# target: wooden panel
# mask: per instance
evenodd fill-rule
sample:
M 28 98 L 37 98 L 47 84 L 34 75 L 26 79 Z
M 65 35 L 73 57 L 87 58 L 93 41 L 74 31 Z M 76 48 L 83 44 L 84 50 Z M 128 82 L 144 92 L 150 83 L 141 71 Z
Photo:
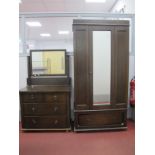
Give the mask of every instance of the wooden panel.
M 129 58 L 129 31 L 127 27 L 118 27 L 115 29 L 116 35 L 116 46 L 115 65 L 116 63 L 115 68 L 116 73 L 115 71 L 116 89 L 115 94 L 116 103 L 119 104 L 123 103 L 127 103 L 128 99 L 128 74 L 129 68 L 128 70 Z
M 88 91 L 88 85 L 89 81 L 88 72 L 88 36 L 88 32 L 85 30 L 77 30 L 79 31 L 74 31 L 74 50 L 75 48 L 74 55 L 74 75 L 75 83 L 75 105 L 76 109 L 88 109 L 89 105 L 89 103 L 88 98 L 89 100 Z
M 24 115 L 26 116 L 27 115 L 56 115 L 61 114 L 59 115 L 66 114 L 67 112 L 67 106 L 64 104 L 25 104 L 21 105 L 23 106 Z
M 65 116 L 55 116 L 51 117 L 53 116 L 47 117 L 48 116 L 44 117 L 24 117 L 23 120 L 22 127 L 25 128 L 29 129 L 30 128 L 41 128 L 39 129 L 44 128 L 63 128 L 68 127 L 67 117 Z
M 106 110 L 102 111 L 97 111 L 81 112 L 77 113 L 76 117 L 76 127 L 79 128 L 98 128 L 115 127 L 122 127 L 126 126 L 126 110 Z

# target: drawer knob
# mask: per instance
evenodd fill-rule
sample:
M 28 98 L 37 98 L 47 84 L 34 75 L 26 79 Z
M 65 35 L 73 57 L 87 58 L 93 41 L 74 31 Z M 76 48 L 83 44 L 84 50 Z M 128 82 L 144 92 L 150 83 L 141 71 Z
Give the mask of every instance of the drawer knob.
M 58 124 L 58 120 L 55 120 L 54 123 L 55 125 Z
M 34 112 L 35 111 L 35 107 L 32 107 L 32 111 Z
M 54 107 L 54 108 L 55 113 L 58 109 L 58 107 Z
M 124 124 L 125 123 L 121 123 L 122 127 Z
M 56 95 L 53 96 L 54 98 L 55 101 L 57 98 L 57 96 Z
M 33 94 L 30 96 L 32 100 L 33 99 L 35 98 Z
M 38 122 L 34 119 L 32 119 L 32 123 L 35 124 Z

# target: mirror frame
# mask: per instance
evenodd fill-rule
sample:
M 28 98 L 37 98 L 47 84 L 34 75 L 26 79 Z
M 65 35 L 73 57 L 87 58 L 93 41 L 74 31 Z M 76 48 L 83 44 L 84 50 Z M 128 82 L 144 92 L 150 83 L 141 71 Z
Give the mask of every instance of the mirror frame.
M 66 55 L 66 49 L 41 49 L 43 50 L 40 49 L 36 50 L 30 50 L 30 60 L 29 64 L 30 62 L 29 67 L 31 77 L 37 77 L 42 76 L 40 77 L 45 76 L 67 76 L 68 74 L 68 61 Z M 40 74 L 36 75 L 38 74 L 35 75 L 33 74 L 32 69 L 32 53 L 37 52 L 46 52 L 44 51 L 51 52 L 64 52 L 65 56 L 65 73 L 63 74 Z
M 115 45 L 115 30 L 114 26 L 107 26 L 103 27 L 102 25 L 90 25 L 88 30 L 88 34 L 89 38 L 88 43 L 90 44 L 89 51 L 90 49 L 89 62 L 89 76 L 90 78 L 89 83 L 90 87 L 89 91 L 90 97 L 90 104 L 89 104 L 91 109 L 97 110 L 100 109 L 106 109 L 111 107 L 114 106 L 115 102 L 115 75 L 116 77 L 114 61 L 115 53 L 115 49 L 114 51 Z M 101 105 L 99 106 L 93 105 L 93 69 L 92 71 L 93 65 L 93 31 L 110 31 L 111 33 L 111 73 L 110 80 L 111 78 L 110 87 L 110 105 Z

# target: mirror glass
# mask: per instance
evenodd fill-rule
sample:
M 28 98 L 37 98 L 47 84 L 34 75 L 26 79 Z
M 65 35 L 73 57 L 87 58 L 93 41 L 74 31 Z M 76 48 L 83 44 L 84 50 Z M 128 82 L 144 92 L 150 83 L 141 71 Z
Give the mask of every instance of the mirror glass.
M 65 51 L 62 50 L 58 51 L 33 51 L 35 50 L 31 51 L 32 68 L 32 74 L 33 76 L 46 75 L 65 75 Z
M 110 105 L 110 90 L 111 72 L 111 31 L 93 31 L 93 105 L 96 106 Z

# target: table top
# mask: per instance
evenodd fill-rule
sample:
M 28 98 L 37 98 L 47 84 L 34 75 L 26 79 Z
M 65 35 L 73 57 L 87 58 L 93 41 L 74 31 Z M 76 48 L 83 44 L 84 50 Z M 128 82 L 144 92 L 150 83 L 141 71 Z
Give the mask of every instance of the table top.
M 19 90 L 20 93 L 25 92 L 70 92 L 71 90 L 70 86 L 66 85 L 29 85 L 31 86 L 27 86 Z

